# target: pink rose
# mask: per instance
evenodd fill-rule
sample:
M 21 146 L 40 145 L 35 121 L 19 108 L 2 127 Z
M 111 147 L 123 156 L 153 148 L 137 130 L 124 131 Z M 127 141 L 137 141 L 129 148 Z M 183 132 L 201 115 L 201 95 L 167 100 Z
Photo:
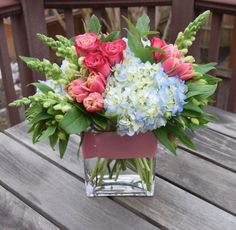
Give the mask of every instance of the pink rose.
M 86 82 L 84 80 L 79 79 L 72 81 L 65 89 L 65 90 L 68 94 L 69 95 L 75 100 L 79 103 L 82 103 L 85 97 L 86 98 L 88 96 L 89 92 L 87 87 L 86 86 Z
M 161 50 L 163 46 L 164 47 L 166 44 L 167 43 L 163 40 L 157 37 L 153 37 L 151 40 L 151 46 L 155 48 L 160 48 Z M 153 56 L 155 61 L 158 62 L 160 62 L 163 57 L 163 54 L 160 53 L 156 51 L 157 52 L 154 52 Z
M 163 59 L 166 59 L 170 57 L 179 58 L 181 58 L 181 51 L 176 48 L 173 44 L 168 44 L 170 45 L 166 45 L 163 47 L 162 48 L 164 51 L 163 55 Z
M 109 61 L 112 66 L 119 63 L 123 60 L 123 51 L 124 51 L 126 47 L 126 42 L 121 39 L 120 39 L 110 42 L 102 43 L 101 42 L 100 49 L 104 55 L 108 58 Z
M 75 37 L 75 47 L 78 55 L 83 56 L 92 51 L 94 51 L 98 49 L 100 41 L 98 35 L 94 33 L 84 33 L 86 34 L 79 35 Z
M 87 87 L 89 88 L 90 92 L 97 92 L 101 94 L 104 92 L 105 88 L 106 81 L 104 76 L 100 73 L 99 72 L 97 73 L 93 71 L 89 74 L 89 75 L 87 79 Z
M 85 108 L 88 112 L 96 112 L 102 110 L 104 106 L 104 101 L 102 95 L 96 92 L 92 92 L 94 93 L 90 93 L 83 101 L 83 104 Z
M 84 63 L 87 68 L 91 70 L 96 72 L 100 72 L 104 77 L 108 77 L 110 75 L 111 71 L 108 61 L 102 54 L 100 51 L 95 51 L 97 52 L 92 52 L 87 54 L 84 60 Z

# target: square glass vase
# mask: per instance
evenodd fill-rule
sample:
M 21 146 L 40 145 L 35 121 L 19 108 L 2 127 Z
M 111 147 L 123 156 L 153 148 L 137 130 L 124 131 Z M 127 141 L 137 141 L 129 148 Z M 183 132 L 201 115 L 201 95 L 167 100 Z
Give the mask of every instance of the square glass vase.
M 84 134 L 82 146 L 82 152 L 84 159 L 84 166 L 85 178 L 86 194 L 88 197 L 105 196 L 154 196 L 155 173 L 155 169 L 157 146 L 157 141 L 155 137 L 151 132 L 132 136 L 120 136 L 113 132 L 100 133 L 92 132 L 88 132 Z

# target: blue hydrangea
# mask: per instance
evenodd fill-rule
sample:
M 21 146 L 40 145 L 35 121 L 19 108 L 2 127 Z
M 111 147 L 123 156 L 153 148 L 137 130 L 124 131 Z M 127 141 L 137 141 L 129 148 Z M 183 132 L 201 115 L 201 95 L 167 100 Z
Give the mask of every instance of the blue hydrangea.
M 117 131 L 119 135 L 127 135 L 131 136 L 139 132 L 147 132 L 162 126 L 165 126 L 167 122 L 165 116 L 167 112 L 173 116 L 174 116 L 181 112 L 185 103 L 187 88 L 183 81 L 176 77 L 168 77 L 165 73 L 160 63 L 156 64 L 152 64 L 148 62 L 142 63 L 140 59 L 136 57 L 126 48 L 125 54 L 125 58 L 122 64 L 117 64 L 114 68 L 114 73 L 108 80 L 106 90 L 104 94 L 104 106 L 106 110 L 106 115 L 111 116 L 117 116 L 118 120 L 117 125 Z

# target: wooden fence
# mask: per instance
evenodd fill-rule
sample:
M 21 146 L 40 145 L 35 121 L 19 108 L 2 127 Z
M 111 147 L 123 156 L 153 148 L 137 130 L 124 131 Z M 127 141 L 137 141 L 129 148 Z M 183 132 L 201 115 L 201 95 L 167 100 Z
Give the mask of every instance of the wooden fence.
M 72 9 L 77 8 L 92 8 L 94 13 L 99 17 L 103 15 L 105 7 L 120 7 L 120 15 L 128 15 L 128 7 L 141 6 L 147 7 L 148 14 L 151 19 L 151 29 L 154 29 L 155 6 L 171 6 L 172 12 L 172 17 L 170 31 L 170 37 L 172 42 L 179 31 L 184 29 L 193 18 L 203 11 L 209 9 L 213 12 L 212 19 L 211 33 L 208 54 L 208 62 L 218 61 L 220 41 L 220 30 L 223 14 L 236 15 L 236 2 L 233 0 L 101 0 L 97 1 L 93 0 L 68 0 L 64 1 L 58 0 L 1 0 L 0 5 L 0 35 L 1 39 L 0 46 L 0 64 L 5 92 L 6 98 L 6 102 L 8 103 L 16 99 L 16 94 L 11 73 L 9 53 L 7 47 L 7 40 L 4 28 L 3 19 L 7 17 L 11 18 L 13 36 L 16 55 L 34 56 L 40 58 L 49 58 L 49 49 L 36 39 L 36 33 L 47 33 L 44 11 L 44 9 L 63 9 L 66 28 L 66 35 L 71 37 L 75 34 L 73 15 Z M 23 96 L 31 95 L 35 90 L 31 87 L 26 86 L 33 81 L 42 80 L 43 76 L 37 73 L 33 73 L 18 59 L 20 78 Z M 236 112 L 236 65 L 233 65 L 228 98 L 227 108 L 229 111 Z M 19 112 L 17 108 L 8 108 L 10 121 L 12 125 L 17 124 L 20 120 Z M 200 32 L 190 52 L 195 56 L 197 61 L 200 59 L 200 40 L 201 34 Z M 228 81 L 229 76 L 221 76 Z M 121 20 L 121 27 L 124 28 L 123 20 Z M 220 73 L 215 74 L 220 75 Z

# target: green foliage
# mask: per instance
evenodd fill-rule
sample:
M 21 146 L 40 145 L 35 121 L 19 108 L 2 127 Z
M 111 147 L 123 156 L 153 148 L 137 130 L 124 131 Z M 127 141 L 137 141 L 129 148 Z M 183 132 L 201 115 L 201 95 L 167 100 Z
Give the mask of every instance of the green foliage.
M 101 30 L 101 25 L 98 18 L 94 15 L 91 16 L 93 17 L 91 17 L 89 22 L 88 29 L 89 32 L 93 32 L 97 34 L 100 34 Z
M 192 45 L 192 43 L 195 39 L 196 34 L 198 30 L 202 27 L 208 18 L 210 14 L 210 11 L 208 10 L 201 14 L 192 22 L 188 25 L 184 31 L 179 33 L 175 42 L 175 45 L 177 45 L 178 49 L 181 50 L 183 55 L 184 55 L 188 52 L 188 48 Z
M 119 36 L 120 32 L 118 31 L 114 31 L 112 32 L 107 36 L 105 37 L 103 34 L 101 37 L 102 42 L 107 42 L 115 40 L 119 38 Z

